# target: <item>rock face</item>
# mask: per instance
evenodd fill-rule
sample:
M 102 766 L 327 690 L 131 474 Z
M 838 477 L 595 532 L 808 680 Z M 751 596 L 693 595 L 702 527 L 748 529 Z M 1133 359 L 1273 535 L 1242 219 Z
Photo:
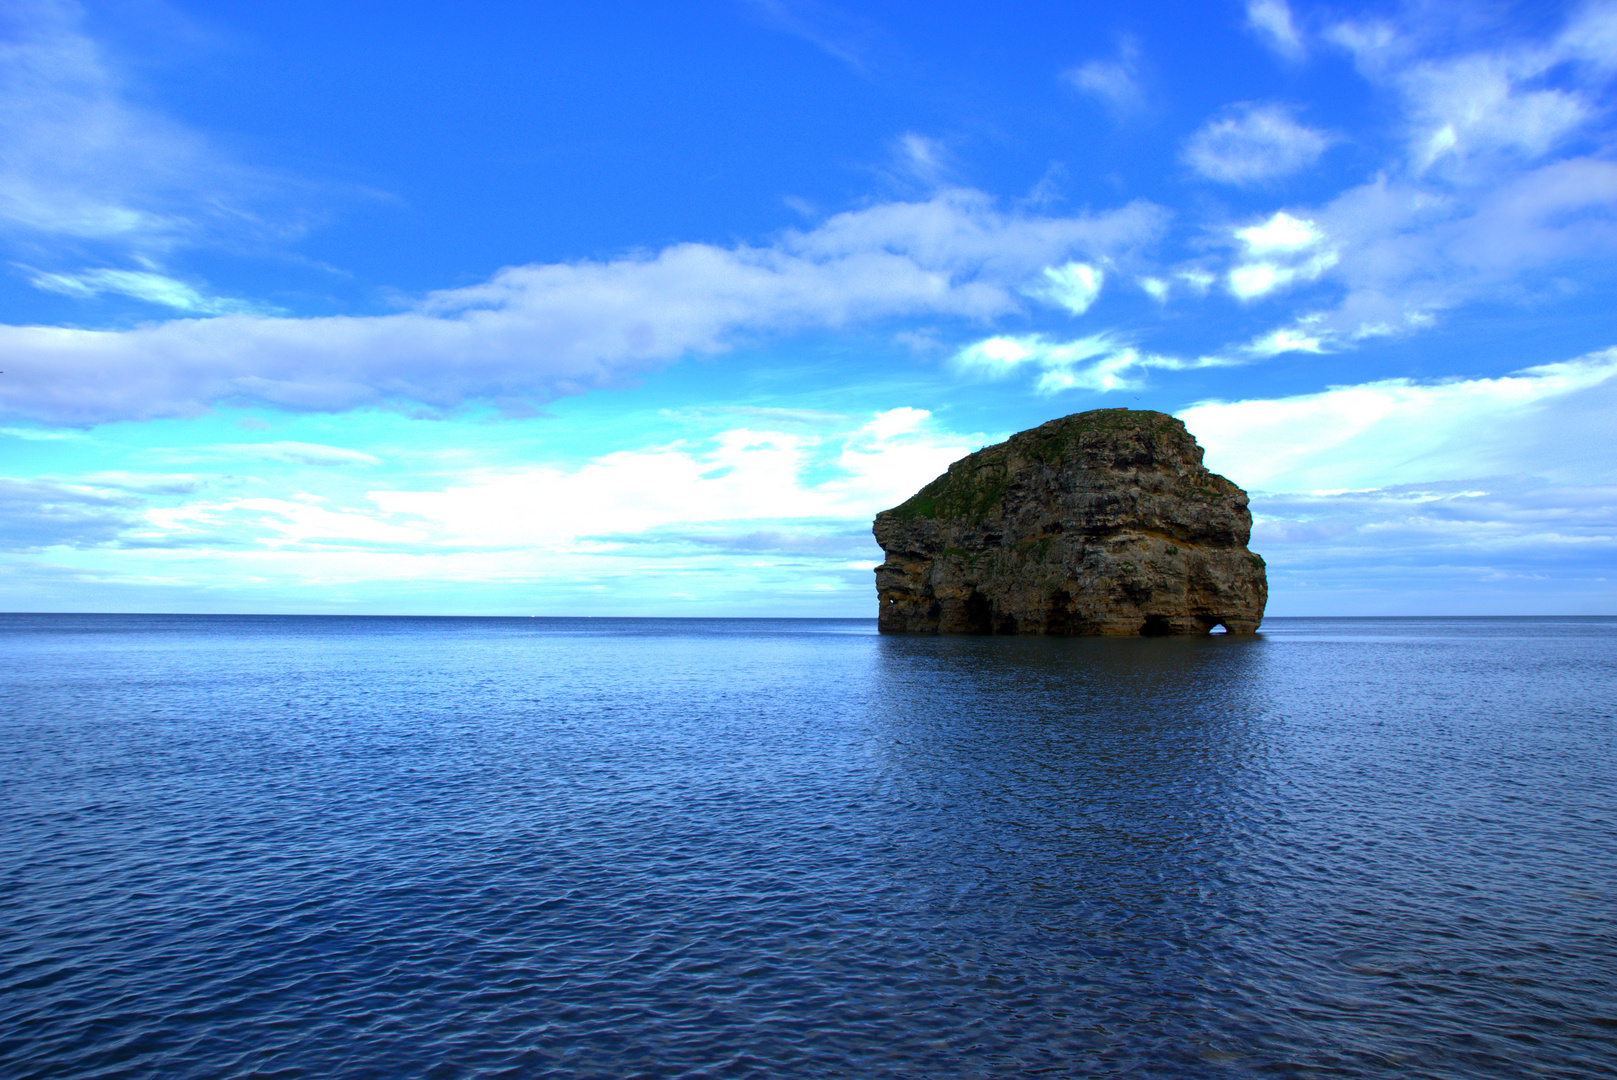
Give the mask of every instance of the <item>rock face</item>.
M 963 458 L 904 504 L 876 515 L 873 531 L 887 558 L 876 570 L 880 631 L 894 633 L 1012 633 L 1095 635 L 1203 634 L 1220 624 L 1233 634 L 1256 631 L 1267 600 L 1265 563 L 1247 549 L 1252 521 L 1245 491 L 1202 466 L 1203 452 L 1179 420 L 1159 412 L 1107 408 L 1059 418 Z

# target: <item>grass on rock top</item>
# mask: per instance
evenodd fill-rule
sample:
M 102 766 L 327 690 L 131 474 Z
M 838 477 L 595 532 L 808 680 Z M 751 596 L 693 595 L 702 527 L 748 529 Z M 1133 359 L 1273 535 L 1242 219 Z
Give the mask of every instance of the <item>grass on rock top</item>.
M 1012 436 L 1008 441 L 984 448 L 952 464 L 946 473 L 932 481 L 908 500 L 887 512 L 907 521 L 919 517 L 949 520 L 964 519 L 980 523 L 994 510 L 1009 484 L 1009 461 L 1013 454 L 1054 466 L 1067 460 L 1069 451 L 1082 446 L 1085 436 L 1104 432 L 1145 431 L 1156 436 L 1191 438 L 1180 420 L 1160 412 L 1119 408 L 1087 411 L 1060 418 Z

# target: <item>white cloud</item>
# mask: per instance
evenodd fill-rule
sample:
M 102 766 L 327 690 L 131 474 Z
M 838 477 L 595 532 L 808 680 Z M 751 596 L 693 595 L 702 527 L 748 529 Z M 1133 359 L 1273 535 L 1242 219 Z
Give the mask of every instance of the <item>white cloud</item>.
M 1244 265 L 1234 268 L 1229 275 L 1229 288 L 1232 294 L 1244 300 L 1262 296 L 1289 282 L 1293 275 L 1283 268 L 1261 263 Z
M 315 546 L 363 547 L 377 545 L 417 547 L 429 539 L 421 529 L 386 521 L 371 513 L 345 508 L 329 508 L 312 499 L 262 497 L 188 503 L 180 507 L 148 509 L 144 528 L 133 530 L 123 541 L 129 546 L 172 546 L 181 542 L 193 547 L 247 543 L 273 550 L 304 549 Z
M 1302 327 L 1278 328 L 1256 339 L 1243 350 L 1254 357 L 1267 358 L 1288 353 L 1302 352 L 1319 354 L 1328 351 L 1324 339 Z
M 1541 365 L 1500 377 L 1440 381 L 1385 380 L 1286 398 L 1197 405 L 1178 414 L 1206 449 L 1206 465 L 1253 492 L 1253 546 L 1268 561 L 1273 614 L 1470 614 L 1609 613 L 1617 599 L 1617 488 L 1610 480 L 1617 475 L 1617 348 L 1563 362 Z
M 682 442 L 602 455 L 574 468 L 549 465 L 470 470 L 440 490 L 372 490 L 362 502 L 339 503 L 309 496 L 200 500 L 146 511 L 143 530 L 125 538 L 125 544 L 255 545 L 275 548 L 403 545 L 424 557 L 448 552 L 523 552 L 531 575 L 540 561 L 563 557 L 577 563 L 664 558 L 687 545 L 768 548 L 758 529 L 820 536 L 851 531 L 864 535 L 875 512 L 897 504 L 984 440 L 934 430 L 928 411 L 905 407 L 879 413 L 859 427 L 822 435 L 734 427 L 700 443 Z M 305 443 L 226 448 L 246 452 L 280 450 L 304 453 Z M 848 542 L 816 542 L 836 558 L 848 558 Z
M 609 548 L 621 537 L 663 528 L 748 521 L 844 520 L 867 524 L 875 512 L 902 501 L 975 446 L 929 430 L 929 412 L 902 407 L 882 413 L 861 427 L 829 440 L 797 433 L 739 428 L 723 432 L 701 447 L 683 443 L 604 455 L 579 468 L 533 467 L 476 474 L 444 491 L 376 491 L 370 497 L 382 512 L 426 529 L 438 544 L 454 547 L 563 546 L 591 536 Z
M 1105 392 L 1139 388 L 1149 370 L 1177 370 L 1230 365 L 1239 361 L 1211 356 L 1188 360 L 1141 351 L 1113 335 L 1102 333 L 1071 341 L 1053 341 L 1041 335 L 991 337 L 965 347 L 953 356 L 953 366 L 964 374 L 986 378 L 1002 378 L 1025 369 L 1039 372 L 1035 385 L 1039 393 L 1050 394 L 1072 389 L 1085 389 Z
M 739 418 L 749 422 L 761 422 L 773 425 L 784 425 L 796 428 L 827 429 L 845 425 L 850 418 L 845 413 L 798 408 L 722 405 L 718 406 L 698 406 L 676 409 L 659 409 L 659 415 L 678 420 L 706 420 L 712 418 Z
M 1139 74 L 1139 48 L 1134 39 L 1125 36 L 1120 43 L 1115 59 L 1094 59 L 1063 72 L 1062 78 L 1073 87 L 1098 99 L 1116 114 L 1124 116 L 1141 111 L 1145 105 L 1145 96 Z
M 1229 292 L 1243 301 L 1259 298 L 1300 281 L 1310 281 L 1319 278 L 1338 258 L 1335 252 L 1323 252 L 1307 260 L 1290 265 L 1267 262 L 1244 264 L 1231 270 L 1228 277 Z
M 529 403 L 611 384 L 685 354 L 722 352 L 741 335 L 837 326 L 894 316 L 933 315 L 985 319 L 1021 309 L 1016 287 L 1043 268 L 1078 254 L 1107 258 L 1160 234 L 1164 212 L 1143 202 L 1095 216 L 1049 217 L 1001 211 L 982 193 L 953 189 L 922 202 L 883 204 L 834 216 L 810 231 L 789 231 L 767 246 L 675 245 L 654 253 L 611 261 L 509 267 L 481 285 L 432 293 L 407 312 L 384 316 L 293 319 L 231 314 L 104 331 L 43 327 L 0 327 L 0 349 L 9 357 L 0 396 L 3 413 L 59 424 L 193 414 L 219 401 L 253 402 L 289 408 L 339 410 L 376 402 L 409 401 L 446 409 L 471 399 Z
M 1247 26 L 1254 31 L 1270 49 L 1288 61 L 1297 61 L 1305 56 L 1305 47 L 1293 21 L 1292 14 L 1286 0 L 1247 0 Z
M 211 577 L 215 589 L 238 590 L 246 583 L 292 591 L 300 603 L 343 604 L 344 589 L 385 587 L 396 604 L 404 589 L 484 582 L 560 590 L 595 611 L 604 600 L 630 612 L 660 609 L 663 591 L 684 593 L 684 607 L 730 602 L 763 589 L 774 604 L 807 588 L 865 601 L 878 552 L 868 531 L 873 514 L 903 501 L 989 437 L 942 431 L 927 411 L 903 406 L 817 433 L 736 427 L 703 439 L 604 454 L 578 465 L 466 466 L 428 487 L 363 491 L 342 475 L 299 475 L 296 489 L 276 489 L 274 479 L 254 483 L 252 497 L 240 497 L 224 475 L 103 472 L 47 483 L 0 480 L 0 551 L 58 550 L 53 566 L 80 565 L 71 552 L 113 545 L 118 557 L 100 577 L 171 590 Z M 331 459 L 376 459 L 342 448 L 283 443 L 207 447 L 200 456 Z
M 1567 361 L 1531 367 L 1503 377 L 1423 382 L 1395 378 L 1287 398 L 1200 404 L 1177 413 L 1206 448 L 1208 465 L 1244 486 L 1273 491 L 1370 489 L 1432 480 L 1525 473 L 1554 476 L 1566 482 L 1587 483 L 1617 474 L 1617 445 L 1610 417 L 1617 414 L 1617 348 Z
M 1282 211 L 1276 213 L 1262 223 L 1233 231 L 1235 238 L 1242 243 L 1247 261 L 1233 268 L 1227 278 L 1228 290 L 1240 300 L 1255 299 L 1296 282 L 1316 280 L 1339 260 L 1339 252 L 1327 245 L 1328 236 L 1314 221 L 1298 218 Z
M 1066 309 L 1074 315 L 1084 315 L 1099 296 L 1105 279 L 1104 273 L 1099 267 L 1079 262 L 1069 262 L 1059 266 L 1046 268 L 1042 273 L 1043 282 L 1027 291 L 1030 295 Z
M 1234 235 L 1244 244 L 1248 257 L 1260 257 L 1276 254 L 1288 254 L 1298 252 L 1322 243 L 1326 236 L 1313 221 L 1297 218 L 1282 211 L 1276 213 L 1261 224 L 1235 230 Z
M 152 271 L 128 271 L 102 268 L 87 270 L 73 274 L 32 271 L 28 281 L 37 288 L 75 297 L 85 298 L 108 292 L 124 295 L 191 314 L 209 315 L 259 310 L 259 306 L 242 300 L 206 295 L 184 282 Z
M 1293 174 L 1314 164 L 1332 141 L 1323 133 L 1297 123 L 1284 106 L 1243 104 L 1232 107 L 1223 115 L 1210 120 L 1187 141 L 1183 159 L 1201 175 L 1220 182 L 1245 185 Z

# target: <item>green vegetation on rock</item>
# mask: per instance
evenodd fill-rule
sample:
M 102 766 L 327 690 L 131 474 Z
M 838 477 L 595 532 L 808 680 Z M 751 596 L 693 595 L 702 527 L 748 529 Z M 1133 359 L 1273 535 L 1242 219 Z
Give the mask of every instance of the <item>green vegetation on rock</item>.
M 1076 452 L 1080 454 L 1089 436 L 1120 432 L 1146 432 L 1159 437 L 1190 439 L 1181 422 L 1163 413 L 1119 408 L 1093 410 L 1064 417 L 1017 434 L 1006 442 L 977 451 L 951 465 L 947 473 L 937 478 L 900 506 L 887 511 L 904 520 L 927 518 L 983 523 L 995 512 L 1008 488 L 1013 458 L 1031 459 L 1048 466 L 1064 466 Z M 1216 490 L 1204 489 L 1209 496 L 1220 496 Z
M 981 468 L 968 470 L 961 467 L 979 455 L 973 455 L 952 466 L 950 471 L 925 487 L 908 501 L 891 511 L 902 518 L 928 517 L 943 520 L 964 519 L 975 522 L 983 521 L 995 510 L 1007 487 L 1003 466 L 987 479 L 980 479 L 985 471 Z

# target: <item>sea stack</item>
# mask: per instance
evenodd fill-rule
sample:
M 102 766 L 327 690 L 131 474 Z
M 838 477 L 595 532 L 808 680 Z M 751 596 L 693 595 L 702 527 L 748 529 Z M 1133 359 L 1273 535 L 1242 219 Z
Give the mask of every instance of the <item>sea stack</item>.
M 876 572 L 880 630 L 885 633 L 976 633 L 1088 635 L 1206 634 L 1217 625 L 1232 633 L 1253 633 L 1260 624 L 1267 597 L 1265 563 L 1247 548 L 1252 527 L 1246 492 L 1203 467 L 1203 452 L 1180 420 L 1160 412 L 1103 408 L 1056 419 L 962 458 L 905 503 L 876 515 L 873 531 L 887 558 Z

